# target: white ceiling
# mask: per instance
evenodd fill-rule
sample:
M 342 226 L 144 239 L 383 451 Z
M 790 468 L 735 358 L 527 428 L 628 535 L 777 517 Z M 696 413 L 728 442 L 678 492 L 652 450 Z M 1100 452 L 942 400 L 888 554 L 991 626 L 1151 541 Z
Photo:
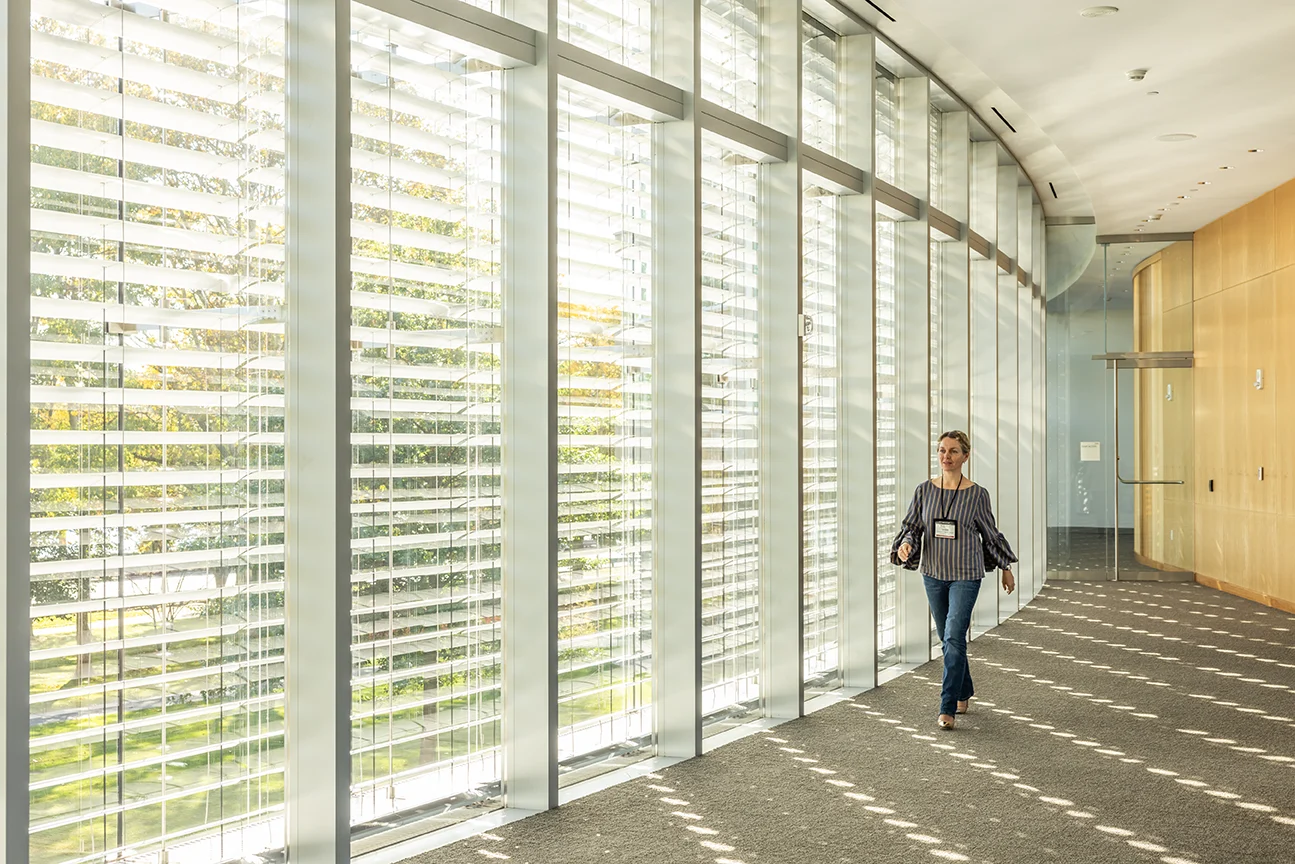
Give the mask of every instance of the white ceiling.
M 1293 177 L 1295 171 L 1295 2 L 1280 0 L 1106 0 L 1121 12 L 1094 20 L 1080 16 L 1086 0 L 873 0 L 898 21 L 889 23 L 863 0 L 833 0 L 834 5 L 847 6 L 940 77 L 996 131 L 1034 180 L 1048 216 L 1096 216 L 1098 234 L 1192 232 Z M 1172 132 L 1197 135 L 1186 143 L 1162 143 L 1155 138 Z M 1018 130 L 1014 134 L 992 115 L 996 106 Z M 1145 81 L 1129 81 L 1127 70 L 1148 68 Z M 1141 222 L 1165 207 L 1160 222 Z M 1047 183 L 1055 183 L 1059 197 L 1053 199 Z

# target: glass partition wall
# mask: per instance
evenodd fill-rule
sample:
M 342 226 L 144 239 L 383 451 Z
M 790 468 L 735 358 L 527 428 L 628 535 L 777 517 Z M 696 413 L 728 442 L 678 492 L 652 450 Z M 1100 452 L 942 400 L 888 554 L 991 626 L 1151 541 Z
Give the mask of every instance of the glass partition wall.
M 1084 273 L 1070 288 L 1048 301 L 1049 495 L 1048 500 L 1049 574 L 1056 579 L 1187 579 L 1194 571 L 1194 466 L 1192 441 L 1194 393 L 1193 253 L 1191 240 L 1168 241 L 1152 237 L 1144 242 L 1101 243 Z
M 6 605 L 6 623 L 24 630 L 28 723 L 4 731 L 27 742 L 31 759 L 14 795 L 29 807 L 30 844 L 11 864 L 188 864 L 282 858 L 290 836 L 334 862 L 503 808 L 553 808 L 588 780 L 653 756 L 687 758 L 749 731 L 753 721 L 797 717 L 834 689 L 853 694 L 932 657 L 920 579 L 889 564 L 889 547 L 914 486 L 939 469 L 924 450 L 958 423 L 993 455 L 999 428 L 1041 436 L 1043 331 L 1041 217 L 1032 189 L 986 126 L 873 34 L 820 24 L 809 2 L 557 2 L 489 0 L 351 3 L 335 41 L 302 37 L 300 3 L 72 5 L 33 0 L 30 102 L 7 107 L 30 132 L 30 310 L 9 324 L 30 346 L 30 405 L 30 440 L 9 448 L 10 469 L 28 477 L 29 563 L 8 573 L 31 602 Z M 1042 455 L 1023 446 L 983 481 L 1012 514 L 1023 586 L 1041 587 L 1047 539 L 1031 497 Z M 311 68 L 338 110 L 292 126 L 307 97 L 287 84 L 293 68 Z M 1148 527 L 1175 519 L 1171 491 L 1129 502 L 1128 518 Z M 306 502 L 291 493 L 303 457 L 313 475 L 336 478 L 335 494 Z M 1009 367 L 976 347 L 984 315 L 999 339 L 1020 340 Z M 1129 552 L 1177 566 L 1180 559 L 1144 529 Z M 303 201 L 326 214 L 339 240 L 301 230 Z M 1133 401 L 1174 384 L 1167 374 L 1127 385 Z M 302 407 L 331 405 L 331 428 L 302 426 Z M 335 311 L 334 328 L 309 341 L 294 326 L 322 320 Z M 328 596 L 333 616 L 308 617 L 300 600 Z M 339 550 L 325 567 L 299 563 L 322 547 Z M 302 151 L 304 137 L 349 145 Z

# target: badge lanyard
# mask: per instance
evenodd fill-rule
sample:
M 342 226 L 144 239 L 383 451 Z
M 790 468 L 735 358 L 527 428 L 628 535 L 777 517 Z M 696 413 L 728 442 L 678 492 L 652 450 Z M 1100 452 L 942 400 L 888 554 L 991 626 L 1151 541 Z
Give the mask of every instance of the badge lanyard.
M 954 490 L 954 494 L 946 505 L 944 493 L 945 489 L 941 486 L 941 502 L 943 506 L 943 512 L 940 519 L 935 520 L 935 537 L 943 539 L 957 539 L 957 523 L 948 519 L 950 513 L 958 495 L 964 478 L 960 476 L 957 488 Z

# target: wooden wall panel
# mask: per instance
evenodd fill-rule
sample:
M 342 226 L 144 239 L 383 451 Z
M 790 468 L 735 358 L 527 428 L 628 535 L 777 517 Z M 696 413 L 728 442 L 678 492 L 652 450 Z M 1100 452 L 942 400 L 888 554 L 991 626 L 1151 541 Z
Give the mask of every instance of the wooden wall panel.
M 1221 442 L 1220 459 L 1217 465 L 1216 505 L 1230 509 L 1243 509 L 1245 478 L 1243 470 L 1246 420 L 1244 413 L 1248 402 L 1246 388 L 1249 384 L 1244 369 L 1248 359 L 1245 354 L 1244 332 L 1248 321 L 1248 313 L 1245 290 L 1226 290 L 1220 293 L 1219 314 L 1220 340 L 1218 390 L 1216 394 L 1218 408 L 1217 421 Z
M 1276 267 L 1281 268 L 1295 266 L 1295 179 L 1276 189 L 1275 197 L 1275 249 Z
M 1243 407 L 1237 418 L 1243 446 L 1234 452 L 1240 457 L 1235 468 L 1241 478 L 1241 507 L 1246 510 L 1269 514 L 1275 513 L 1278 485 L 1270 473 L 1276 462 L 1275 390 L 1272 386 L 1276 332 L 1274 322 L 1275 311 L 1274 276 L 1270 274 L 1255 279 L 1244 286 L 1246 298 L 1246 322 L 1243 330 L 1234 332 L 1244 347 L 1244 382 L 1239 381 L 1237 386 L 1244 394 L 1241 399 Z M 1256 374 L 1261 369 L 1264 375 L 1264 389 L 1254 389 Z M 1261 466 L 1264 470 L 1264 480 L 1258 479 Z
M 1247 262 L 1244 207 L 1225 215 L 1220 221 L 1222 233 L 1220 258 L 1221 262 L 1221 288 L 1225 290 L 1243 283 L 1247 280 L 1246 267 Z
M 1275 244 L 1276 240 L 1275 207 L 1276 192 L 1269 192 L 1242 208 L 1244 263 L 1245 280 L 1250 281 L 1272 273 L 1276 268 Z
M 1275 409 L 1274 428 L 1275 439 L 1279 447 L 1295 436 L 1295 265 L 1276 272 L 1274 279 L 1274 329 L 1277 337 L 1271 374 Z M 1289 517 L 1295 517 L 1295 460 L 1283 452 L 1272 470 L 1277 487 L 1277 512 Z M 1288 571 L 1295 571 L 1295 556 L 1282 559 Z M 1295 213 L 1291 222 L 1295 225 Z
M 1193 298 L 1193 272 L 1194 246 L 1192 242 L 1183 241 L 1174 244 L 1161 251 L 1162 263 L 1160 276 L 1162 284 L 1163 298 L 1160 305 L 1165 311 L 1175 310 L 1181 307 L 1190 308 Z M 1166 350 L 1190 350 L 1190 342 L 1179 348 L 1166 332 Z
M 1198 300 L 1212 295 L 1222 290 L 1222 222 L 1215 222 L 1197 231 L 1194 236 L 1193 247 L 1193 295 Z
M 1295 609 L 1295 460 L 1284 458 L 1284 440 L 1295 432 L 1295 247 L 1295 184 L 1294 180 L 1196 232 L 1193 253 L 1194 418 L 1195 570 L 1207 585 L 1216 580 L 1228 590 L 1283 608 Z M 1254 390 L 1256 369 L 1264 369 L 1264 389 Z M 1258 467 L 1265 467 L 1264 480 L 1259 480 Z M 1208 492 L 1209 480 L 1215 480 L 1215 492 Z
M 1223 442 L 1219 431 L 1222 427 L 1221 388 L 1222 369 L 1221 346 L 1221 294 L 1215 293 L 1197 301 L 1193 323 L 1194 339 L 1194 353 L 1193 384 L 1194 398 L 1195 502 L 1200 507 L 1219 507 L 1220 493 L 1209 489 L 1209 481 L 1220 479 Z

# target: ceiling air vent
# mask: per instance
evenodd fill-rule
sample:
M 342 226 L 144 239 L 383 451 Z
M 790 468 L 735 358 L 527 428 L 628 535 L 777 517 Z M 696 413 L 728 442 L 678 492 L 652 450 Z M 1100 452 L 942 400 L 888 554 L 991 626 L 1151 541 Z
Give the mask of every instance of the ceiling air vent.
M 876 3 L 871 0 L 864 0 L 869 5 L 892 23 L 897 23 L 896 19 L 887 12 Z
M 1016 133 L 1017 131 L 1015 128 L 996 107 L 991 107 L 991 109 L 996 116 L 1004 123 L 1011 132 Z

